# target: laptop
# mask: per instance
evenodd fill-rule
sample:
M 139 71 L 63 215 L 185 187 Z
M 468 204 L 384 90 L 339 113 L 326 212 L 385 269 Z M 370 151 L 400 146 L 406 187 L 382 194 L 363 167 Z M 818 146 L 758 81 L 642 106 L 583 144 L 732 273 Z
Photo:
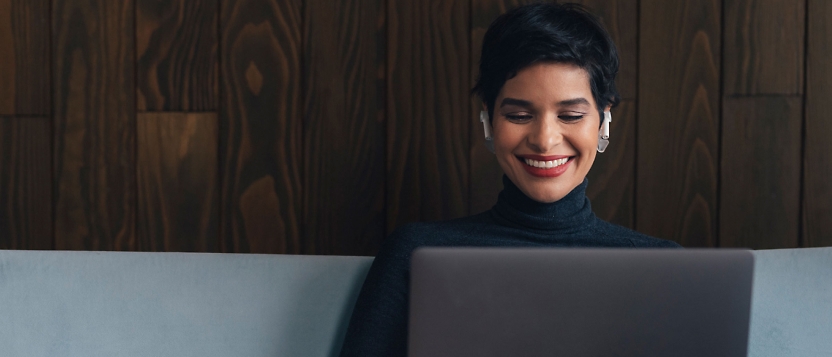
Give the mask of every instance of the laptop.
M 747 250 L 520 248 L 419 248 L 412 257 L 408 351 L 410 357 L 473 356 L 648 356 L 745 357 L 747 349 L 754 255 Z

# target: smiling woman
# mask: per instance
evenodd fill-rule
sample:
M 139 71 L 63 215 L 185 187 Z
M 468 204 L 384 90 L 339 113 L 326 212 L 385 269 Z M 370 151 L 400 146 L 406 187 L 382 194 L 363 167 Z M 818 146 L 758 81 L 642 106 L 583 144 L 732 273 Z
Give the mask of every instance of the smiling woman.
M 586 195 L 587 175 L 598 153 L 604 151 L 609 134 L 610 112 L 620 99 L 613 83 L 619 66 L 615 46 L 602 26 L 589 12 L 577 5 L 537 4 L 516 8 L 499 17 L 489 28 L 484 38 L 478 82 L 474 90 L 482 99 L 485 134 L 504 173 L 504 187 L 495 206 L 486 212 L 450 221 L 412 224 L 398 228 L 384 243 L 366 278 L 352 316 L 341 356 L 405 356 L 407 341 L 408 305 L 411 253 L 415 248 L 425 246 L 518 246 L 559 247 L 582 246 L 607 247 L 679 247 L 674 242 L 653 238 L 601 220 L 595 216 Z
M 600 119 L 590 88 L 587 72 L 574 64 L 552 62 L 539 62 L 523 69 L 514 77 L 506 81 L 496 101 L 500 105 L 496 108 L 493 123 L 495 155 L 501 167 L 510 180 L 527 196 L 538 202 L 550 203 L 558 201 L 568 194 L 584 180 L 595 159 Z

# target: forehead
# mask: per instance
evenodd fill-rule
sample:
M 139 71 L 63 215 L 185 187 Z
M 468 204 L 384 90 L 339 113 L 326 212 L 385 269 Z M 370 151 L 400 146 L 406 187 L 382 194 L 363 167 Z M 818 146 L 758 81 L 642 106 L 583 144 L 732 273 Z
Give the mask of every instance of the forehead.
M 557 63 L 537 63 L 527 67 L 518 72 L 516 76 L 506 81 L 501 90 L 497 100 L 509 97 L 529 101 L 538 105 L 546 103 L 552 103 L 579 98 L 584 98 L 594 106 L 594 102 L 592 95 L 587 71 L 573 64 Z

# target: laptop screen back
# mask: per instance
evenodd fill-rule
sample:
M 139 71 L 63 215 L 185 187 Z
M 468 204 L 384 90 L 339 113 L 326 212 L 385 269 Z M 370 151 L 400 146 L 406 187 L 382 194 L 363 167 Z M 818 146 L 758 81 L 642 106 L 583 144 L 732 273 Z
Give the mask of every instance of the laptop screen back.
M 421 248 L 413 254 L 412 265 L 408 351 L 411 357 L 433 356 L 746 356 L 753 263 L 752 252 L 737 250 L 583 249 L 473 248 Z

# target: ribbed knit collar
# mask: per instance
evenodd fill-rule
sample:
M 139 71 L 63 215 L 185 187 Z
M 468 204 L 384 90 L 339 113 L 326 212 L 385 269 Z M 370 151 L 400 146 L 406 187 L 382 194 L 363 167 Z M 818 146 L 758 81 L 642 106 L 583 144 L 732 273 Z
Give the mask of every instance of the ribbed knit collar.
M 594 221 L 594 217 L 589 200 L 586 196 L 586 188 L 589 182 L 585 180 L 559 201 L 552 203 L 544 203 L 538 202 L 526 196 L 505 174 L 503 180 L 504 189 L 499 194 L 497 204 L 492 208 L 492 212 L 499 223 L 520 228 L 543 231 L 553 231 L 553 233 L 570 233 L 585 229 Z

